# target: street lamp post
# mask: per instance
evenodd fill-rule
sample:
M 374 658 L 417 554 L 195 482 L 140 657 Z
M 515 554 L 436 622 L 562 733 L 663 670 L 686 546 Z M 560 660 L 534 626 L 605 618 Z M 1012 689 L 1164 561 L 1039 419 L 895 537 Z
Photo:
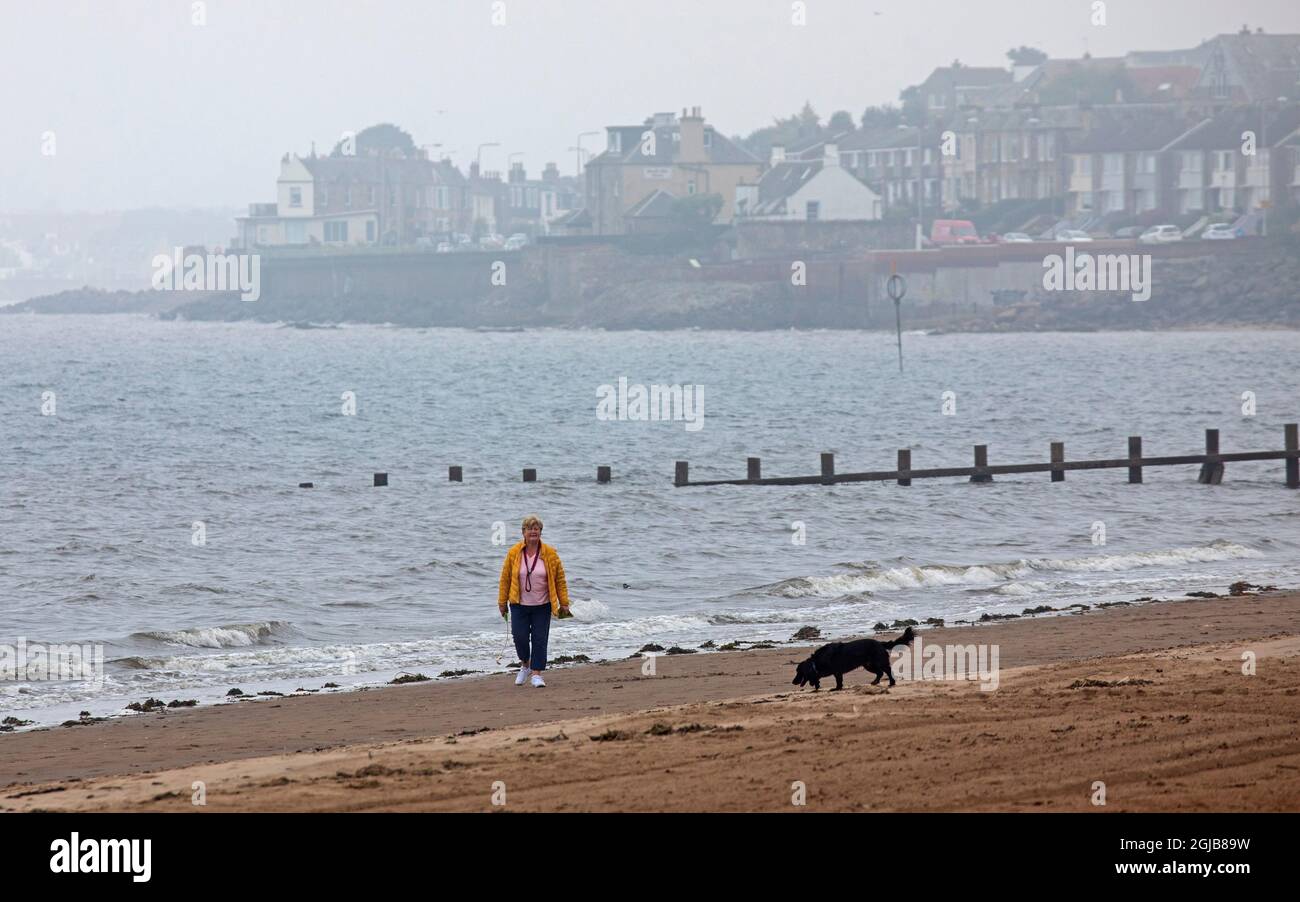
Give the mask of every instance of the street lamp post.
M 481 177 L 481 150 L 487 147 L 500 147 L 500 142 L 486 142 L 478 145 L 476 155 L 476 169 L 478 169 Z
M 582 141 L 584 137 L 591 136 L 597 136 L 601 133 L 597 131 L 589 131 L 578 134 L 575 148 L 576 152 L 576 158 L 577 168 L 574 175 L 581 178 L 582 172 Z

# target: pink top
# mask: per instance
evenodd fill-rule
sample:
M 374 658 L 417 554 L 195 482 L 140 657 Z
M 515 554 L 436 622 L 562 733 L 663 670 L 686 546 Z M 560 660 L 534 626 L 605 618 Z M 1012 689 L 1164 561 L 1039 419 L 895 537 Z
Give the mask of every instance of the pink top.
M 519 577 L 520 597 L 521 604 L 531 606 L 549 604 L 549 597 L 546 565 L 540 554 L 540 546 L 536 558 L 530 555 L 526 546 L 521 557 Z

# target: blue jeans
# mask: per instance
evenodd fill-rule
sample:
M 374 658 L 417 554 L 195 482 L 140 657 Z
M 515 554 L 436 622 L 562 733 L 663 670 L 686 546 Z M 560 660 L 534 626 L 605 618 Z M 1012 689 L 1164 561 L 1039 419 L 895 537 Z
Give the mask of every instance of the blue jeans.
M 543 671 L 546 666 L 548 636 L 552 613 L 550 604 L 527 606 L 520 604 L 510 604 L 511 628 L 516 650 L 522 664 L 536 671 Z

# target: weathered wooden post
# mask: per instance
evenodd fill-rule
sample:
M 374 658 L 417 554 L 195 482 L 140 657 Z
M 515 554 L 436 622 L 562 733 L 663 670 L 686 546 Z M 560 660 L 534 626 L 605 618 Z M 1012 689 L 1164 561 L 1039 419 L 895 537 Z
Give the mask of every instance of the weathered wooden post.
M 302 482 L 297 485 L 301 489 L 307 489 L 314 488 L 314 483 L 310 482 Z
M 988 467 L 987 445 L 976 445 L 974 448 L 974 468 L 981 469 Z M 977 472 L 970 477 L 971 483 L 985 483 L 992 482 L 993 478 L 991 474 Z
M 1063 442 L 1052 442 L 1050 446 L 1050 459 L 1052 464 L 1061 464 L 1065 462 L 1065 447 Z M 1053 469 L 1050 473 L 1050 478 L 1052 482 L 1060 482 L 1065 480 L 1066 472 L 1062 469 Z
M 747 460 L 747 479 L 751 481 L 756 481 L 761 479 L 761 459 L 757 457 L 749 457 Z
M 388 486 L 388 473 L 380 473 L 376 472 L 373 477 L 373 484 L 375 487 Z
M 448 472 L 448 480 L 454 482 L 463 482 L 463 472 L 461 466 L 450 466 Z
M 525 468 L 523 471 L 522 478 L 523 482 L 535 482 L 537 477 L 537 471 L 533 468 Z
M 899 449 L 897 453 L 897 468 L 901 473 L 911 471 L 911 453 L 910 449 Z M 910 486 L 912 482 L 910 478 L 908 478 L 901 476 L 897 481 L 898 485 L 903 486 Z
M 689 484 L 689 463 L 686 461 L 677 461 L 675 465 L 675 471 L 674 486 L 685 486 Z
M 1220 452 L 1219 443 L 1219 429 L 1207 429 L 1205 440 L 1206 449 L 1205 454 L 1207 458 L 1203 464 L 1198 479 L 1198 483 L 1217 485 L 1221 483 L 1224 473 L 1224 467 L 1223 462 L 1217 459 Z
M 1142 457 L 1142 438 L 1138 436 L 1129 436 L 1128 441 L 1128 456 L 1130 464 L 1128 470 L 1128 483 L 1133 484 L 1143 483 L 1143 469 L 1140 461 Z
M 1290 455 L 1286 460 L 1286 486 L 1293 489 L 1300 488 L 1300 457 Z M 1300 432 L 1296 423 L 1290 423 L 1284 425 L 1285 443 L 1285 450 L 1294 455 L 1300 450 Z
M 597 471 L 597 480 L 599 484 L 608 484 L 611 480 L 611 466 L 598 466 Z
M 833 453 L 823 453 L 820 455 L 821 461 L 821 482 L 825 485 L 833 484 L 835 470 Z

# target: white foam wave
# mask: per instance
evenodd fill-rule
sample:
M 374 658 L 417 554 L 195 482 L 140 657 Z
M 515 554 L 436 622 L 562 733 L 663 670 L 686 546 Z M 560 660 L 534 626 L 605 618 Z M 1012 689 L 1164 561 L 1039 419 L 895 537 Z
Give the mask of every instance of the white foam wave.
M 786 598 L 835 597 L 855 593 L 864 593 L 965 584 L 986 586 L 1032 574 L 1053 572 L 1076 573 L 1117 572 L 1144 568 L 1262 557 L 1261 552 L 1235 542 L 1220 540 L 1207 545 L 1115 554 L 1101 554 L 1087 557 L 1026 559 L 1010 562 L 964 566 L 944 565 L 904 566 L 869 570 L 865 572 L 806 577 L 776 584 L 773 594 Z
M 292 629 L 292 625 L 283 621 L 264 621 L 251 623 L 173 630 L 146 631 L 133 634 L 131 638 L 165 644 L 197 648 L 229 648 L 253 646 L 266 643 Z

